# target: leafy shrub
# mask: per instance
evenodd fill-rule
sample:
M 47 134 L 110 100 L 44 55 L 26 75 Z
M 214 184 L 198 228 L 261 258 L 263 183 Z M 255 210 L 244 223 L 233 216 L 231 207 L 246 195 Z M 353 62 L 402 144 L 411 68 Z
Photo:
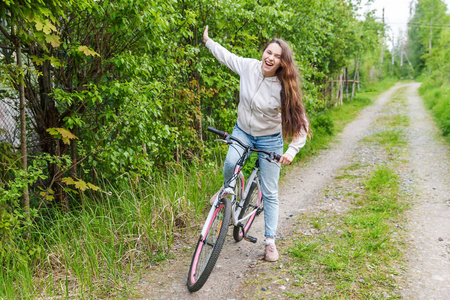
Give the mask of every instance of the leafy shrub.
M 21 165 L 20 154 L 16 152 L 13 145 L 9 143 L 0 143 L 0 186 L 5 183 L 12 179 L 12 172 L 8 171 L 14 168 L 19 169 Z
M 319 131 L 328 135 L 332 135 L 334 131 L 334 123 L 330 116 L 325 114 L 320 114 L 312 118 L 311 124 L 313 131 L 313 133 Z

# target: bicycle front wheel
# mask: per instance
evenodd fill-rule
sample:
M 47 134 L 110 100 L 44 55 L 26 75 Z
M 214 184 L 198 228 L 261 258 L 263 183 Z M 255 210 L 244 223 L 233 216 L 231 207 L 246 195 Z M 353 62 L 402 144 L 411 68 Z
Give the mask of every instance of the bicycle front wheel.
M 231 213 L 231 204 L 229 198 L 224 198 L 214 212 L 213 216 L 209 223 L 205 236 L 200 236 L 194 253 L 189 271 L 187 283 L 188 291 L 193 292 L 198 291 L 204 285 L 211 273 L 216 263 L 226 237 Z
M 241 221 L 239 225 L 234 227 L 233 234 L 234 239 L 238 242 L 242 240 L 249 230 L 256 216 L 258 209 L 262 211 L 262 196 L 258 188 L 256 183 L 252 183 L 250 189 L 238 218 L 241 219 L 248 216 L 245 220 Z

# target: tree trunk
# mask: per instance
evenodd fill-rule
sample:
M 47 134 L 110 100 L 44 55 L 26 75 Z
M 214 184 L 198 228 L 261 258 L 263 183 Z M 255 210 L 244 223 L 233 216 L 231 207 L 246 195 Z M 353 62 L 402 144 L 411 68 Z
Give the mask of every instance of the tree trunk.
M 330 83 L 330 102 L 332 105 L 333 101 L 334 87 L 334 83 L 333 76 L 331 76 Z
M 358 71 L 358 60 L 356 56 L 355 59 L 355 65 L 354 76 L 353 80 L 352 89 L 351 100 L 353 100 L 355 92 L 356 82 L 357 75 Z
M 339 77 L 339 103 L 342 107 L 343 103 L 343 99 L 344 85 L 343 78 L 344 80 L 344 73 L 341 73 L 345 70 L 342 70 Z
M 341 103 L 339 103 L 340 95 L 340 75 L 341 74 L 337 75 L 336 80 L 337 84 L 336 85 L 336 101 L 335 106 L 337 106 Z
M 71 175 L 73 178 L 77 177 L 77 155 L 76 157 L 77 149 L 77 145 L 76 141 L 72 139 L 71 142 L 71 160 L 72 162 Z
M 43 110 L 42 114 L 43 118 L 39 120 L 42 124 L 38 124 L 38 131 L 41 143 L 41 149 L 48 154 L 60 157 L 68 153 L 69 149 L 68 145 L 64 144 L 59 140 L 55 140 L 46 130 L 50 128 L 59 128 L 63 126 L 60 121 L 60 115 L 56 107 L 54 99 L 50 96 L 53 91 L 51 84 L 51 66 L 50 61 L 45 61 L 39 69 L 42 75 L 38 77 L 39 95 L 40 103 Z M 55 194 L 55 201 L 66 213 L 69 209 L 68 197 L 66 193 L 63 189 L 61 180 L 64 174 L 61 173 L 61 168 L 55 164 L 50 164 L 49 167 L 50 178 L 55 178 L 54 183 L 56 191 Z
M 348 80 L 349 76 L 348 78 L 348 67 L 346 67 L 345 70 L 345 78 L 346 94 L 346 100 L 348 101 L 349 96 L 349 92 L 348 87 L 349 87 Z
M 196 75 L 197 86 L 198 104 L 198 113 L 197 117 L 196 124 L 195 124 L 198 137 L 203 147 L 204 143 L 202 136 L 202 118 L 201 120 L 202 112 L 201 102 L 200 89 L 200 84 L 199 77 L 200 76 Z
M 20 101 L 19 108 L 20 114 L 21 150 L 22 163 L 22 167 L 25 172 L 27 171 L 27 143 L 26 120 L 26 112 L 25 97 L 24 84 L 23 79 L 24 81 L 24 77 L 21 73 L 18 77 L 19 83 L 19 93 Z M 23 206 L 25 207 L 25 211 L 27 219 L 30 219 L 29 210 L 30 206 L 28 185 L 25 185 L 23 193 Z M 21 54 L 22 56 L 21 46 L 18 41 L 16 50 L 17 58 L 17 64 L 21 72 L 22 70 L 22 61 Z
M 360 79 L 359 72 L 359 68 L 358 66 L 357 75 L 357 80 L 356 78 L 357 82 L 357 86 L 359 92 L 360 90 Z

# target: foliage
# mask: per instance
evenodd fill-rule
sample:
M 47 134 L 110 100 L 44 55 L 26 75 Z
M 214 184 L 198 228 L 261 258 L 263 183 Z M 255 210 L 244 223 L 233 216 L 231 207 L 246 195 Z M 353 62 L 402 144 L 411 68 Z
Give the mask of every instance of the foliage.
M 15 165 L 10 163 L 8 172 L 11 179 L 6 182 L 0 181 L 0 265 L 5 266 L 7 271 L 15 266 L 20 267 L 26 265 L 35 255 L 41 248 L 25 238 L 29 233 L 27 229 L 30 228 L 30 217 L 35 217 L 37 213 L 37 209 L 31 209 L 31 211 L 26 211 L 21 205 L 21 196 L 25 186 L 34 184 L 38 180 L 44 178 L 42 161 L 36 160 L 29 166 L 27 171 L 22 170 L 20 167 L 16 169 L 11 167 Z
M 287 37 L 296 54 L 305 76 L 305 103 L 311 114 L 325 108 L 320 85 L 327 82 L 327 76 L 341 70 L 354 55 L 360 55 L 377 44 L 382 27 L 368 14 L 365 21 L 356 20 L 356 7 L 349 1 L 318 1 L 314 0 L 290 1 L 221 0 L 212 4 L 208 1 L 192 1 L 176 2 L 158 0 L 149 5 L 148 1 L 93 1 L 87 0 L 74 3 L 46 2 L 17 11 L 14 5 L 20 2 L 9 1 L 5 9 L 4 41 L 12 45 L 16 42 L 8 32 L 16 23 L 32 30 L 24 31 L 19 39 L 23 47 L 29 49 L 26 68 L 37 71 L 26 75 L 27 97 L 33 116 L 33 126 L 41 141 L 41 150 L 57 157 L 72 152 L 71 160 L 77 165 L 78 177 L 89 176 L 95 178 L 99 172 L 111 179 L 125 172 L 139 176 L 149 176 L 155 167 L 159 169 L 171 161 L 180 161 L 184 157 L 195 161 L 204 154 L 204 128 L 206 124 L 225 129 L 233 127 L 238 100 L 238 78 L 225 67 L 220 66 L 201 43 L 201 33 L 206 24 L 210 24 L 212 37 L 238 55 L 259 58 L 258 50 L 273 36 Z M 49 179 L 55 180 L 56 188 L 63 188 L 61 180 L 64 176 L 55 165 L 49 165 Z M 6 66 L 15 63 L 7 49 L 3 49 Z M 7 12 L 29 16 L 24 22 L 8 16 Z M 61 134 L 62 130 L 71 132 L 77 139 Z M 68 201 L 59 197 L 57 192 L 57 202 Z
M 8 143 L 0 143 L 0 186 L 4 185 L 9 181 L 13 179 L 12 172 L 9 171 L 12 169 L 19 169 L 21 166 L 21 162 L 20 155 L 17 153 L 12 145 Z

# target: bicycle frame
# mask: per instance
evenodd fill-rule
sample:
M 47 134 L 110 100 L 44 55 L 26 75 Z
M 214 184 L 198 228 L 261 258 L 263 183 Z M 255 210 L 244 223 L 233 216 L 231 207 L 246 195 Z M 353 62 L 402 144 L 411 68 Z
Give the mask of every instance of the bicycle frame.
M 228 144 L 231 144 L 230 139 L 236 142 L 244 150 L 240 158 L 236 164 L 234 174 L 226 184 L 224 188 L 215 200 L 208 214 L 207 219 L 202 229 L 201 238 L 205 236 L 215 212 L 219 205 L 223 194 L 227 193 L 231 195 L 231 220 L 230 225 L 239 226 L 239 223 L 253 216 L 258 212 L 256 210 L 246 215 L 241 219 L 238 218 L 245 200 L 253 182 L 257 184 L 260 200 L 262 196 L 260 184 L 258 174 L 259 176 L 259 163 L 255 165 L 251 174 L 248 178 L 246 185 L 245 182 L 245 178 L 241 170 L 244 165 L 245 159 L 253 152 L 262 152 L 268 155 L 276 155 L 274 156 L 269 156 L 273 160 L 279 160 L 281 157 L 276 154 L 252 148 L 245 146 L 242 142 L 226 133 L 209 127 L 208 130 L 224 138 L 218 141 L 223 141 Z M 235 189 L 238 176 L 241 180 L 242 184 Z M 236 197 L 239 196 L 240 201 L 237 203 Z M 238 196 L 233 192 L 237 190 Z
M 228 182 L 227 186 L 219 195 L 212 206 L 210 210 L 206 221 L 202 229 L 201 237 L 204 237 L 209 227 L 214 214 L 220 203 L 219 200 L 224 192 L 231 192 L 236 190 L 238 194 L 233 193 L 230 200 L 232 205 L 231 214 L 231 220 L 230 225 L 238 226 L 240 222 L 252 217 L 257 213 L 256 209 L 239 220 L 238 217 L 242 209 L 245 200 L 252 184 L 252 183 L 256 183 L 259 193 L 259 197 L 261 197 L 260 186 L 259 178 L 258 177 L 259 167 L 255 166 L 251 174 L 248 178 L 245 184 L 245 178 L 241 170 L 243 163 L 243 159 L 242 162 L 239 162 L 235 169 L 234 175 L 233 175 L 231 180 Z M 236 188 L 236 183 L 238 176 L 241 181 L 241 185 Z M 244 153 L 241 157 L 245 157 L 248 153 Z M 241 199 L 237 204 L 237 198 Z
M 251 174 L 248 178 L 246 185 L 245 182 L 245 178 L 240 170 L 239 175 L 241 178 L 242 185 L 238 189 L 241 194 L 240 201 L 238 204 L 236 198 L 236 195 L 233 195 L 231 200 L 232 206 L 231 215 L 231 219 L 232 225 L 237 226 L 239 225 L 239 223 L 255 215 L 256 214 L 256 210 L 244 216 L 240 219 L 238 219 L 243 205 L 253 182 L 257 185 L 258 191 L 260 191 L 260 184 L 258 176 L 259 168 L 255 166 Z M 235 172 L 236 173 L 237 169 Z

